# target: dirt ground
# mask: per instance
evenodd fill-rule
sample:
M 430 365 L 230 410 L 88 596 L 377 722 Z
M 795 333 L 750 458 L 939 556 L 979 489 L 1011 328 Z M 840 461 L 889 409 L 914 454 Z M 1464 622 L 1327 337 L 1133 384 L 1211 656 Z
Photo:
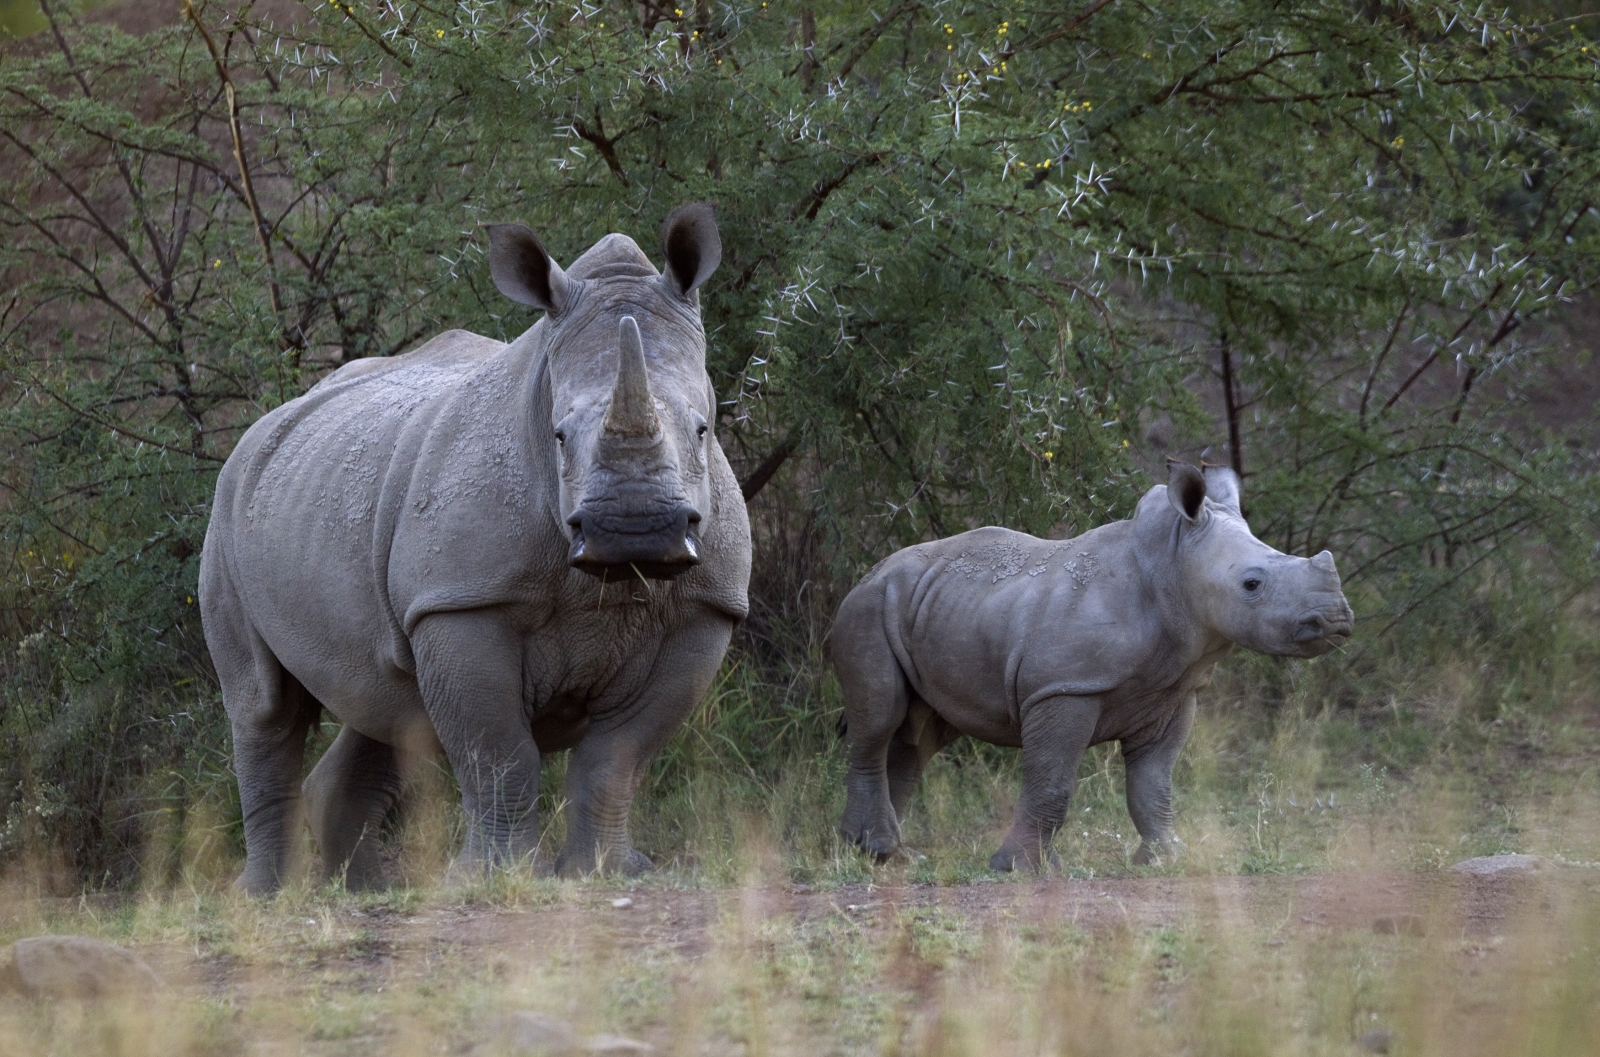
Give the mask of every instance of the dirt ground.
M 423 904 L 413 911 L 347 905 L 336 911 L 345 932 L 358 931 L 359 940 L 323 945 L 313 957 L 275 965 L 246 964 L 195 945 L 139 948 L 166 977 L 236 1004 L 325 985 L 369 992 L 417 983 L 441 962 L 522 965 L 558 950 L 619 959 L 663 955 L 692 963 L 711 952 L 726 921 L 779 922 L 790 931 L 842 917 L 865 939 L 887 942 L 909 913 L 934 911 L 982 932 L 998 926 L 1072 927 L 1090 935 L 1192 926 L 1231 928 L 1268 947 L 1343 933 L 1432 939 L 1469 958 L 1491 953 L 1508 930 L 1535 931 L 1558 920 L 1557 907 L 1600 903 L 1600 869 L 1547 867 L 1535 874 L 1476 876 L 1447 872 L 1349 872 L 1302 876 L 1250 876 L 1068 880 L 1058 878 L 959 885 L 858 884 L 820 890 L 801 884 L 714 890 L 647 884 L 628 889 L 610 885 L 570 885 L 551 905 L 510 907 L 463 904 Z M 308 918 L 308 932 L 328 925 Z

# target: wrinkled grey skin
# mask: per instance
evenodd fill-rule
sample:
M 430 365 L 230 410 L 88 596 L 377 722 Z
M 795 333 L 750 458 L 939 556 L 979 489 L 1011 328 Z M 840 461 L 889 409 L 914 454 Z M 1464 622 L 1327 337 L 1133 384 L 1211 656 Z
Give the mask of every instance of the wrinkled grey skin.
M 491 273 L 501 293 L 548 314 L 509 345 L 462 331 L 447 332 L 399 358 L 355 361 L 259 421 L 245 435 L 222 471 L 201 564 L 199 601 L 232 726 L 249 858 L 240 885 L 252 894 L 274 891 L 289 871 L 302 803 L 301 766 L 307 734 L 325 707 L 344 727 L 303 785 L 304 805 L 327 872 L 358 888 L 380 882 L 375 836 L 412 762 L 443 750 L 460 784 L 469 830 L 457 871 L 529 858 L 539 839 L 534 809 L 541 753 L 572 748 L 565 790 L 570 831 L 555 868 L 566 874 L 649 868 L 626 833 L 631 798 L 646 767 L 705 691 L 746 608 L 751 536 L 739 488 L 712 431 L 715 410 L 696 291 L 720 260 L 720 244 L 709 206 L 676 210 L 663 227 L 664 274 L 625 235 L 607 235 L 564 273 L 520 224 L 491 227 Z
M 1127 807 L 1143 840 L 1134 860 L 1141 863 L 1178 852 L 1171 803 L 1171 772 L 1193 723 L 1196 691 L 1208 686 L 1213 668 L 1235 645 L 1276 656 L 1315 657 L 1346 641 L 1354 624 L 1330 553 L 1304 559 L 1281 553 L 1254 538 L 1240 513 L 1238 478 L 1230 469 L 1173 464 L 1169 484 L 1155 486 L 1141 499 L 1133 519 L 1106 525 L 1067 541 L 1048 541 L 993 526 L 902 550 L 880 563 L 842 603 L 829 643 L 843 691 L 849 762 L 848 803 L 840 829 L 849 840 L 883 859 L 900 851 L 900 821 L 928 759 L 962 734 L 1023 750 L 1023 789 L 1011 831 L 990 862 L 997 871 L 1056 862 L 1051 843 L 1068 810 L 1082 753 L 1091 745 L 1118 740 L 1125 763 Z

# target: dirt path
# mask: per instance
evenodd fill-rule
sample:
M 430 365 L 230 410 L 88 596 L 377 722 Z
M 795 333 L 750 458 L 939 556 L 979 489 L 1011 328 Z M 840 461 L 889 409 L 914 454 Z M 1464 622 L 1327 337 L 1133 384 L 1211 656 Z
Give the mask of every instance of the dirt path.
M 858 884 L 820 891 L 804 886 L 711 890 L 643 886 L 628 893 L 608 886 L 580 890 L 556 905 L 511 909 L 475 906 L 440 906 L 412 915 L 352 910 L 365 924 L 372 938 L 342 956 L 352 968 L 365 965 L 370 983 L 447 954 L 485 959 L 497 953 L 515 955 L 534 947 L 590 948 L 625 953 L 651 950 L 695 958 L 711 949 L 719 921 L 736 914 L 748 922 L 781 920 L 799 928 L 838 915 L 872 931 L 892 929 L 906 911 L 935 911 L 983 928 L 1003 922 L 1053 926 L 1069 925 L 1090 932 L 1177 927 L 1193 922 L 1228 923 L 1272 939 L 1342 931 L 1393 933 L 1471 941 L 1488 939 L 1552 906 L 1556 888 L 1600 880 L 1562 870 L 1560 877 L 1485 877 L 1398 872 L 1342 873 L 1292 877 L 1132 878 L 1085 881 L 1048 880 L 951 886 Z M 622 909 L 611 904 L 622 898 L 632 901 Z

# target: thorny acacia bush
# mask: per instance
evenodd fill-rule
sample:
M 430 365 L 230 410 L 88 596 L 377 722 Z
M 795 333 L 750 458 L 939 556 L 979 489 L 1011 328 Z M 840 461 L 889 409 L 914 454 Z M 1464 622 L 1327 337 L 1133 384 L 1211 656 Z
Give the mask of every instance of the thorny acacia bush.
M 1592 288 L 1600 233 L 1596 23 L 1579 6 L 1239 1 L 1030 7 L 982 2 L 635 4 L 381 0 L 324 5 L 295 27 L 262 25 L 211 4 L 142 39 L 86 25 L 49 0 L 50 31 L 0 55 L 0 234 L 3 475 L 5 853 L 54 848 L 80 879 L 128 878 L 149 825 L 224 787 L 226 737 L 192 596 L 214 473 L 248 423 L 350 358 L 396 354 L 445 326 L 511 338 L 534 321 L 489 285 L 480 222 L 528 222 L 564 262 L 613 229 L 644 243 L 673 204 L 703 198 L 719 204 L 725 260 L 704 296 L 723 439 L 755 498 L 759 563 L 746 662 L 811 694 L 826 614 L 860 569 L 898 545 L 982 523 L 1071 532 L 1129 512 L 1162 450 L 1217 448 L 1248 474 L 1249 511 L 1263 538 L 1300 554 L 1333 548 L 1372 632 L 1410 635 L 1498 576 L 1494 559 L 1535 551 L 1553 592 L 1591 576 L 1597 508 L 1591 459 L 1508 414 L 1507 399 L 1543 356 L 1571 354 L 1544 317 Z M 827 722 L 815 699 L 801 723 Z

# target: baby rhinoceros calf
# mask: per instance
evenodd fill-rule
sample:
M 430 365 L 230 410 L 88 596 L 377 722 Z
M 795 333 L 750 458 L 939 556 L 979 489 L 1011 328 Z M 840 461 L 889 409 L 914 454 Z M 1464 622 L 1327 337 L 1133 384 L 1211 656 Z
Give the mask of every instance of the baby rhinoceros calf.
M 1352 633 L 1353 617 L 1329 552 L 1307 559 L 1283 554 L 1254 537 L 1239 510 L 1239 479 L 1230 469 L 1174 463 L 1168 485 L 1155 486 L 1142 498 L 1132 519 L 1102 526 L 1075 539 L 1055 542 L 992 526 L 908 548 L 881 562 L 843 601 L 829 645 L 843 691 L 849 762 L 847 807 L 840 827 L 846 838 L 882 859 L 900 850 L 900 822 L 928 759 L 961 735 L 1022 749 L 1023 788 L 1012 828 L 990 865 L 999 871 L 1056 861 L 1051 841 L 1068 811 L 1082 753 L 1091 745 L 1117 740 L 1125 761 L 1127 807 L 1143 840 L 1134 860 L 1142 864 L 1182 848 L 1173 833 L 1170 778 L 1193 723 L 1196 691 L 1208 685 L 1213 667 L 1236 645 L 1276 656 L 1315 657 L 1340 646 Z

